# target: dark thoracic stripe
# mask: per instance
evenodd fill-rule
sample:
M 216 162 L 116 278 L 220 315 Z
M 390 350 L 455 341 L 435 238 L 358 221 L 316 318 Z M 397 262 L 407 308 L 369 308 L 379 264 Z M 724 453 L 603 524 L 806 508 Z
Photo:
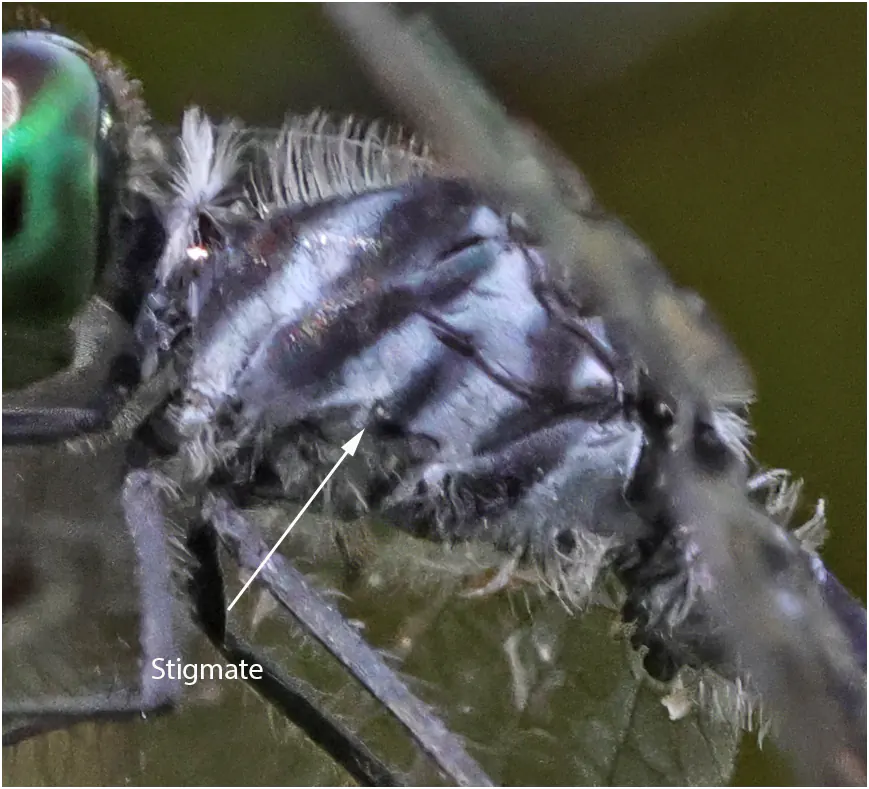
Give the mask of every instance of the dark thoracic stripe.
M 619 360 L 599 359 L 601 352 L 614 353 L 602 325 L 586 321 L 592 344 L 564 323 L 540 297 L 538 272 L 528 250 L 510 238 L 507 223 L 462 182 L 427 179 L 380 193 L 305 209 L 269 221 L 270 230 L 254 234 L 257 243 L 227 248 L 212 285 L 230 314 L 210 325 L 208 303 L 202 313 L 205 346 L 193 360 L 192 387 L 210 383 L 196 374 L 216 373 L 203 360 L 224 363 L 222 384 L 239 403 L 241 424 L 279 430 L 303 423 L 330 437 L 346 425 L 419 442 L 424 451 L 396 449 L 403 481 L 393 481 L 385 492 L 383 474 L 361 481 L 370 505 L 409 513 L 422 494 L 432 499 L 417 527 L 440 538 L 472 536 L 483 511 L 493 515 L 537 497 L 542 507 L 583 470 L 563 468 L 587 449 L 590 476 L 624 479 L 630 472 L 638 436 L 627 421 L 612 373 Z M 475 504 L 461 514 L 445 515 L 437 480 L 447 485 L 452 478 Z M 269 273 L 246 299 L 231 300 L 247 288 L 242 273 L 260 257 Z M 414 490 L 415 481 L 427 475 L 436 483 L 426 494 Z M 227 335 L 237 357 L 214 352 Z M 596 444 L 614 447 L 610 467 Z M 312 479 L 317 461 L 300 456 L 293 463 L 308 463 Z M 220 405 L 219 387 L 204 388 Z M 584 520 L 601 520 L 589 507 Z M 608 428 L 597 423 L 616 419 Z
M 602 424 L 579 418 L 567 418 L 524 434 L 476 456 L 452 460 L 438 458 L 418 468 L 386 499 L 384 515 L 393 525 L 439 540 L 481 539 L 511 551 L 515 546 L 530 547 L 535 555 L 552 553 L 552 541 L 558 531 L 583 529 L 606 538 L 635 539 L 643 533 L 642 523 L 631 513 L 623 495 L 624 482 L 633 472 L 642 442 L 642 432 L 627 419 L 614 419 Z
M 267 225 L 276 232 L 261 232 L 216 254 L 209 281 L 199 286 L 202 309 L 194 329 L 197 341 L 190 369 L 190 386 L 219 405 L 246 370 L 248 379 L 260 374 L 259 361 L 284 389 L 288 382 L 284 377 L 315 364 L 320 379 L 327 368 L 337 369 L 347 357 L 359 351 L 412 313 L 416 294 L 423 291 L 427 301 L 436 297 L 427 271 L 450 292 L 468 286 L 487 263 L 485 249 L 475 260 L 470 252 L 462 256 L 462 246 L 474 237 L 474 214 L 480 208 L 468 186 L 426 179 L 412 185 L 333 202 L 273 219 Z M 502 225 L 490 221 L 485 228 L 501 234 Z M 423 217 L 433 215 L 443 220 L 422 224 Z
M 559 530 L 581 528 L 613 535 L 627 508 L 619 505 L 623 483 L 633 472 L 642 436 L 627 416 L 615 372 L 630 366 L 616 354 L 601 322 L 573 315 L 584 324 L 579 331 L 541 296 L 539 260 L 510 234 L 508 224 L 462 181 L 423 179 L 396 188 L 286 212 L 218 252 L 210 281 L 202 283 L 203 301 L 187 386 L 219 408 L 230 398 L 239 404 L 234 431 L 266 426 L 269 433 L 308 424 L 321 436 L 333 436 L 342 429 L 364 427 L 408 444 L 384 459 L 369 454 L 369 478 L 357 479 L 357 488 L 372 506 L 405 527 L 441 539 L 483 537 L 503 546 L 535 544 L 547 551 Z M 318 451 L 293 458 L 268 455 L 272 471 L 302 492 L 317 475 Z M 282 468 L 289 461 L 297 471 Z
M 383 400 L 415 405 L 406 432 L 424 435 L 445 448 L 460 441 L 464 452 L 473 451 L 499 432 L 498 424 L 521 418 L 524 407 L 544 410 L 605 401 L 613 384 L 579 339 L 557 325 L 536 297 L 536 284 L 528 256 L 511 240 L 506 221 L 480 202 L 479 196 L 464 182 L 427 178 L 397 188 L 285 212 L 217 253 L 207 276 L 198 282 L 202 306 L 194 328 L 196 339 L 187 385 L 218 408 L 230 397 L 242 405 L 243 420 L 251 425 L 266 416 L 272 428 L 321 417 L 328 404 L 373 408 L 372 398 L 361 391 L 384 389 L 375 378 L 387 378 Z M 426 375 L 426 365 L 410 364 L 416 374 L 409 380 L 383 355 L 364 381 L 355 362 L 418 314 L 424 315 L 444 351 L 433 353 L 431 340 L 418 338 L 420 356 L 439 366 L 438 375 Z M 356 374 L 356 404 L 344 381 L 351 372 Z M 419 374 L 434 384 L 427 390 L 415 384 Z M 607 343 L 600 329 L 595 335 L 601 346 Z M 417 396 L 401 393 L 410 384 Z M 475 425 L 469 434 L 463 423 Z

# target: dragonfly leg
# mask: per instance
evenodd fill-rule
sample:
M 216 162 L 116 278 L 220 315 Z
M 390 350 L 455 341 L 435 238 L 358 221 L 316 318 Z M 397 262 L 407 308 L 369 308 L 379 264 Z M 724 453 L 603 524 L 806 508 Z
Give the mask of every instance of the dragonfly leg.
M 342 615 L 317 592 L 306 579 L 285 557 L 276 552 L 259 572 L 257 579 L 286 610 L 316 639 L 373 695 L 405 726 L 421 749 L 428 754 L 453 783 L 463 786 L 491 786 L 491 780 L 467 753 L 461 740 L 449 730 L 428 706 L 418 700 Z M 206 503 L 204 517 L 214 528 L 222 543 L 240 566 L 255 572 L 269 552 L 269 548 L 243 515 L 225 499 L 214 496 Z
M 140 602 L 140 625 L 141 669 L 138 688 L 128 688 L 79 696 L 62 696 L 29 702 L 4 704 L 4 722 L 3 745 L 12 745 L 30 737 L 85 721 L 106 720 L 123 720 L 168 712 L 176 705 L 180 695 L 180 682 L 175 679 L 153 677 L 152 661 L 157 658 L 170 659 L 178 655 L 172 624 L 173 602 L 170 589 L 170 565 L 167 550 L 159 482 L 151 471 L 133 471 L 125 479 L 122 502 L 125 519 L 137 559 L 137 578 Z
M 98 430 L 107 425 L 106 414 L 102 410 L 94 408 L 60 407 L 47 407 L 43 408 L 25 408 L 3 409 L 2 443 L 7 446 L 53 444 L 82 434 Z
M 261 653 L 227 628 L 223 576 L 218 555 L 217 534 L 208 524 L 191 528 L 187 546 L 199 562 L 192 574 L 189 587 L 199 625 L 226 660 L 237 665 L 243 662 L 263 666 L 262 676 L 258 679 L 251 678 L 247 681 L 259 694 L 305 731 L 310 738 L 347 770 L 352 777 L 363 785 L 380 786 L 403 785 L 397 773 L 376 757 L 360 738 L 322 708 L 305 684 L 290 676 Z

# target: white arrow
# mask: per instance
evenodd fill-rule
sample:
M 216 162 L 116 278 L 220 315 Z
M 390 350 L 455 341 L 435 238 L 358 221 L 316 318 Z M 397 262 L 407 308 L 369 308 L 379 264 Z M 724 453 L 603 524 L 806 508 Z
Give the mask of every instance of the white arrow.
M 261 563 L 229 605 L 227 611 L 231 610 L 278 548 L 335 472 L 348 455 L 354 455 L 364 431 L 363 429 L 341 447 L 344 452 L 305 504 Z

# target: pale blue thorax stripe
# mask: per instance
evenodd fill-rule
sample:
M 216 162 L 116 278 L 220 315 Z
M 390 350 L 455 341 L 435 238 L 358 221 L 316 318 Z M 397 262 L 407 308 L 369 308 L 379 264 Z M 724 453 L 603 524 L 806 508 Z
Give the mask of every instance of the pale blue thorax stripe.
M 190 388 L 215 404 L 232 394 L 235 381 L 263 340 L 279 325 L 296 321 L 326 296 L 335 280 L 349 273 L 366 248 L 376 244 L 380 225 L 385 215 L 402 197 L 396 189 L 355 198 L 352 202 L 334 208 L 320 220 L 301 227 L 296 244 L 277 270 L 258 288 L 222 318 L 191 364 Z

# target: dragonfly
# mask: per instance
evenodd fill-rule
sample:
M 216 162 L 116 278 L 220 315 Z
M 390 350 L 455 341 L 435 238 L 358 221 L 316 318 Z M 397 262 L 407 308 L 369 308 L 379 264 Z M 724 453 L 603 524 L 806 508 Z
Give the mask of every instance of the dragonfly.
M 519 658 L 523 645 L 521 638 L 514 638 L 508 637 L 505 641 L 505 650 L 512 673 L 511 681 L 514 689 L 513 692 L 515 705 L 522 709 L 526 709 L 529 702 L 529 693 L 534 694 L 529 691 L 528 668 L 523 665 L 523 661 Z M 546 622 L 549 616 L 556 616 L 548 610 L 546 615 L 536 615 L 532 617 L 533 621 L 528 638 L 531 643 L 524 646 L 533 646 L 537 653 L 538 660 L 545 662 L 551 651 L 546 642 L 547 629 Z M 532 203 L 526 205 L 525 201 L 528 194 L 534 194 L 533 190 L 523 190 L 521 195 L 511 194 L 511 185 L 504 186 L 500 184 L 495 184 L 496 189 L 506 196 L 506 202 L 515 204 L 515 207 L 532 218 L 540 225 L 546 227 L 546 214 Z M 395 41 L 407 40 L 407 33 L 402 33 L 401 29 L 395 29 L 395 20 L 391 21 L 387 19 L 379 19 L 374 27 L 375 30 L 386 31 L 390 31 L 395 34 Z M 717 336 L 715 338 L 718 342 L 715 344 L 716 348 L 723 348 L 722 352 L 725 358 L 733 362 L 732 367 L 739 373 L 741 362 L 727 345 Z M 574 190 L 571 197 L 582 206 L 584 211 L 589 207 L 586 202 L 586 195 L 584 192 L 584 185 L 581 179 L 578 180 L 574 179 L 573 185 L 580 184 L 580 188 Z M 776 507 L 784 507 L 781 498 L 781 490 L 778 486 L 778 478 L 768 476 L 767 481 L 770 485 L 760 486 L 760 490 L 771 490 L 774 492 L 778 491 L 778 495 L 774 496 L 777 502 Z M 449 131 L 445 132 L 439 131 L 436 127 L 432 129 L 428 129 L 432 137 L 435 141 L 440 140 L 442 145 L 449 150 L 449 143 L 451 136 Z M 614 303 L 611 296 L 607 295 L 606 289 L 602 288 L 598 282 L 597 288 L 602 292 L 597 295 L 605 310 L 610 310 L 618 312 L 612 308 Z M 695 397 L 699 398 L 703 393 L 692 390 L 688 392 L 677 389 L 678 398 L 685 398 L 690 394 Z M 684 388 L 690 386 L 696 386 L 696 378 L 692 381 L 690 376 L 684 376 L 689 380 L 676 381 L 673 385 L 677 384 Z M 503 585 L 509 580 L 504 573 L 498 572 L 495 577 L 496 585 Z M 481 172 L 476 175 L 481 182 L 485 183 L 491 178 L 490 174 L 486 172 Z M 548 244 L 553 248 L 550 250 L 557 260 L 558 254 L 564 254 L 564 250 L 559 251 L 557 244 L 553 247 L 551 239 Z M 469 166 L 472 161 L 466 158 L 462 163 L 461 154 L 457 157 L 460 160 L 462 169 L 466 170 L 470 169 L 474 172 Z M 481 560 L 479 556 L 473 556 L 473 565 L 478 569 L 485 569 L 485 565 L 481 564 Z M 360 39 L 368 38 L 373 39 L 373 33 L 370 28 L 367 32 L 363 33 L 356 32 Z M 654 352 L 661 349 L 647 348 L 643 352 L 651 358 L 654 358 Z M 657 292 L 658 282 L 653 282 L 646 285 L 651 292 Z M 599 338 L 594 337 L 592 332 L 592 337 L 586 338 L 592 348 L 594 348 L 594 341 L 600 342 Z M 629 304 L 630 302 L 626 295 L 622 293 L 619 299 L 619 303 Z M 427 73 L 433 74 L 437 74 L 437 69 L 430 63 Z M 418 62 L 421 56 L 418 51 L 413 53 L 411 60 Z M 618 315 L 620 319 L 631 318 L 630 311 Z M 655 316 L 643 315 L 642 318 L 644 322 L 652 321 Z M 412 553 L 423 553 L 422 549 L 415 544 Z M 637 494 L 646 500 L 650 499 L 648 494 L 642 491 Z M 437 558 L 430 561 L 434 565 L 444 562 L 442 557 L 439 562 Z M 535 157 L 542 157 L 545 155 L 540 153 L 540 149 L 535 149 Z M 372 574 L 368 573 L 369 582 L 372 577 L 375 578 L 381 577 L 376 573 Z M 353 21 L 345 18 L 343 24 L 348 25 Z M 647 649 L 655 644 L 646 643 L 642 645 Z M 441 616 L 438 610 L 428 616 Z M 421 126 L 425 127 L 426 123 L 425 117 L 420 122 Z M 534 239 L 533 230 L 531 230 L 528 239 Z M 664 399 L 657 396 L 652 399 L 656 402 Z M 672 660 L 673 655 L 664 655 L 668 660 Z M 454 337 L 449 341 L 456 342 L 460 339 Z M 527 602 L 528 607 L 532 608 L 532 602 Z M 406 640 L 411 643 L 414 639 L 411 637 Z M 594 293 L 594 288 L 590 286 L 589 291 Z M 206 242 L 203 246 L 208 247 L 210 242 Z M 463 695 L 459 692 L 456 696 L 460 697 Z M 521 232 L 528 232 L 523 227 Z M 483 135 L 479 139 L 486 139 Z M 400 37 L 405 34 L 404 40 Z M 511 570 L 517 568 L 513 568 L 508 564 Z M 664 294 L 669 298 L 669 293 Z M 491 584 L 486 585 L 491 589 Z M 545 156 L 549 156 L 548 150 Z M 217 222 L 218 228 L 221 222 Z M 608 299 L 613 302 L 609 304 Z M 461 107 L 461 102 L 457 105 Z M 414 146 L 410 146 L 412 151 Z M 637 340 L 637 336 L 632 339 Z M 22 415 L 18 414 L 16 416 L 20 417 Z M 454 562 L 456 557 L 452 557 Z M 662 669 L 659 664 L 658 669 Z M 674 306 L 679 307 L 678 303 Z M 463 80 L 457 80 L 458 83 Z M 524 139 L 523 136 L 518 139 Z M 479 161 L 485 161 L 484 158 Z M 659 375 L 658 378 L 664 378 Z M 662 709 L 657 711 L 661 713 Z M 636 584 L 640 586 L 643 584 Z

